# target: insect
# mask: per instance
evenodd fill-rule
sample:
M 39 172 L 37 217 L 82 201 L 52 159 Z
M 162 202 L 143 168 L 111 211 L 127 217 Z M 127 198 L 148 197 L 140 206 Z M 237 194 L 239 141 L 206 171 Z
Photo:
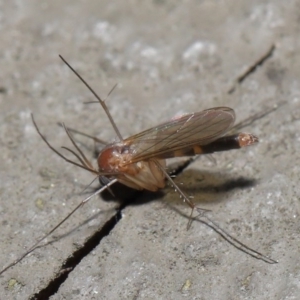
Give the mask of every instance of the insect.
M 170 182 L 183 200 L 190 206 L 191 210 L 188 227 L 189 227 L 193 218 L 193 213 L 196 209 L 200 216 L 205 217 L 205 223 L 216 231 L 236 247 L 256 258 L 261 259 L 270 264 L 278 262 L 252 249 L 238 241 L 221 228 L 206 215 L 207 210 L 197 207 L 192 201 L 178 186 L 166 170 L 166 159 L 176 157 L 185 157 L 243 148 L 257 143 L 258 139 L 255 135 L 247 133 L 241 133 L 226 135 L 233 126 L 235 119 L 235 111 L 228 107 L 217 107 L 194 113 L 184 115 L 127 138 L 123 138 L 106 105 L 105 101 L 101 99 L 83 78 L 60 56 L 64 62 L 86 86 L 94 95 L 104 110 L 120 141 L 106 145 L 98 155 L 96 167 L 89 161 L 76 143 L 71 132 L 80 133 L 80 132 L 68 128 L 63 124 L 65 130 L 76 151 L 69 148 L 61 147 L 73 155 L 76 160 L 69 158 L 54 148 L 41 133 L 32 115 L 32 121 L 39 135 L 49 148 L 66 161 L 90 172 L 98 177 L 104 185 L 85 199 L 48 233 L 40 239 L 25 253 L 15 261 L 3 269 L 0 274 L 16 264 L 33 251 L 51 234 L 83 205 L 96 195 L 101 193 L 117 182 L 137 190 L 143 190 L 156 191 L 165 187 L 166 180 Z M 93 138 L 95 142 L 104 143 L 97 138 L 81 133 L 81 134 Z M 266 114 L 261 114 L 258 119 Z

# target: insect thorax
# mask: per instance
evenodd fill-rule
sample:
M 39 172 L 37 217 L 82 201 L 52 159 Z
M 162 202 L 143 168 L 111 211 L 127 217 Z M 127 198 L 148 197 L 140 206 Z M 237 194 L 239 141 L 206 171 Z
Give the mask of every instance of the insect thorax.
M 160 167 L 165 167 L 165 160 L 152 160 L 132 162 L 134 151 L 127 145 L 114 144 L 108 146 L 101 151 L 98 157 L 98 162 L 99 172 L 108 173 L 112 173 L 112 176 L 116 177 L 118 181 L 128 186 L 138 190 L 145 189 L 152 191 L 155 191 L 165 186 L 165 176 Z

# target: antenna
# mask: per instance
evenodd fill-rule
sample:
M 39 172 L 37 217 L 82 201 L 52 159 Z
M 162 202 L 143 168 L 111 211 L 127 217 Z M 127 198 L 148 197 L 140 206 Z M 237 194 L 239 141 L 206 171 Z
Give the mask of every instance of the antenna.
M 111 115 L 107 106 L 106 105 L 105 101 L 101 99 L 91 86 L 87 83 L 75 69 L 60 55 L 59 56 L 62 60 L 73 72 L 84 84 L 92 93 L 96 98 L 97 99 L 107 115 L 116 133 L 120 140 L 121 141 L 123 141 L 124 140 L 118 128 Z M 108 94 L 109 96 L 116 86 L 116 84 Z

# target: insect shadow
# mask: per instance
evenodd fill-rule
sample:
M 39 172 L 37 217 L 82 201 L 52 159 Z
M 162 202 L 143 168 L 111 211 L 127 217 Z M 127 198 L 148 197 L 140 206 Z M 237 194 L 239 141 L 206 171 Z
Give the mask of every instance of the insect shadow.
M 186 170 L 185 169 L 190 163 L 183 162 L 173 168 L 170 166 L 172 176 L 176 176 L 180 174 L 184 171 L 184 178 L 193 178 L 192 182 L 184 185 L 184 188 L 187 193 L 191 195 L 195 194 L 198 196 L 193 201 L 198 204 L 205 203 L 219 203 L 225 200 L 224 199 L 223 195 L 236 189 L 245 189 L 253 187 L 258 183 L 258 180 L 254 178 L 248 178 L 244 176 L 234 177 L 227 172 L 217 171 L 213 172 L 205 170 L 192 169 Z M 106 189 L 101 195 L 101 199 L 108 202 L 117 202 L 122 207 L 130 205 L 138 206 L 144 204 L 157 200 L 159 200 L 169 192 L 167 190 L 159 190 L 154 193 L 146 190 L 139 191 L 126 186 L 118 182 L 110 188 L 111 192 Z M 92 193 L 99 189 L 99 186 L 88 192 Z M 100 183 L 101 185 L 105 185 L 106 181 Z M 181 200 L 179 203 L 185 205 Z M 178 197 L 176 197 L 175 201 L 178 201 Z
M 233 177 L 232 175 L 225 172 L 216 171 L 216 172 L 196 170 L 194 169 L 190 169 L 185 171 L 185 178 L 192 178 L 192 180 L 189 184 L 184 186 L 185 191 L 189 194 L 196 194 L 198 198 L 202 196 L 205 200 L 206 195 L 210 195 L 209 199 L 203 202 L 211 202 L 216 203 L 221 202 L 220 195 L 230 192 L 236 189 L 245 189 L 253 187 L 258 183 L 258 180 L 254 178 L 248 178 L 244 176 Z M 197 202 L 197 198 L 193 201 Z

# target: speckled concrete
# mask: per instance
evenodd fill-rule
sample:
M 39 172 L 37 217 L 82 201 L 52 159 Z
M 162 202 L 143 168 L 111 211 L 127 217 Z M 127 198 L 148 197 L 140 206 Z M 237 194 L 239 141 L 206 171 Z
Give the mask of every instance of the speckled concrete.
M 238 121 L 283 101 L 287 104 L 243 130 L 256 134 L 260 139 L 259 145 L 244 150 L 215 154 L 216 165 L 204 158 L 198 160 L 176 178 L 176 182 L 192 197 L 197 205 L 211 210 L 210 216 L 230 233 L 248 245 L 279 261 L 275 266 L 255 259 L 231 246 L 212 230 L 198 222 L 194 222 L 190 230 L 186 230 L 188 210 L 170 186 L 157 194 L 141 193 L 134 204 L 122 210 L 122 218 L 108 236 L 72 270 L 67 278 L 50 299 L 298 299 L 300 292 L 299 243 L 299 180 L 300 56 L 299 17 L 300 1 L 233 1 L 219 2 L 190 0 L 179 3 L 172 1 L 63 1 L 0 1 L 0 28 L 1 32 L 0 71 L 0 196 L 1 245 L 0 266 L 5 266 L 16 258 L 61 219 L 88 194 L 83 188 L 93 180 L 93 176 L 63 161 L 46 147 L 35 131 L 30 118 L 32 112 L 41 130 L 55 147 L 70 145 L 64 132 L 56 123 L 63 120 L 67 125 L 110 141 L 117 140 L 104 113 L 96 104 L 84 105 L 83 101 L 90 101 L 94 98 L 60 60 L 57 54 L 62 54 L 104 98 L 116 82 L 118 86 L 107 102 L 123 135 L 130 135 L 169 119 L 175 115 L 223 105 L 235 108 Z M 55 233 L 61 237 L 57 242 L 39 249 L 0 276 L 0 299 L 29 299 L 49 285 L 60 273 L 62 264 L 94 232 L 114 216 L 118 201 L 102 201 L 97 196 Z M 272 55 L 229 94 L 229 90 L 237 77 L 270 48 L 273 43 L 276 47 Z M 93 157 L 93 142 L 80 138 L 82 148 L 89 158 Z

